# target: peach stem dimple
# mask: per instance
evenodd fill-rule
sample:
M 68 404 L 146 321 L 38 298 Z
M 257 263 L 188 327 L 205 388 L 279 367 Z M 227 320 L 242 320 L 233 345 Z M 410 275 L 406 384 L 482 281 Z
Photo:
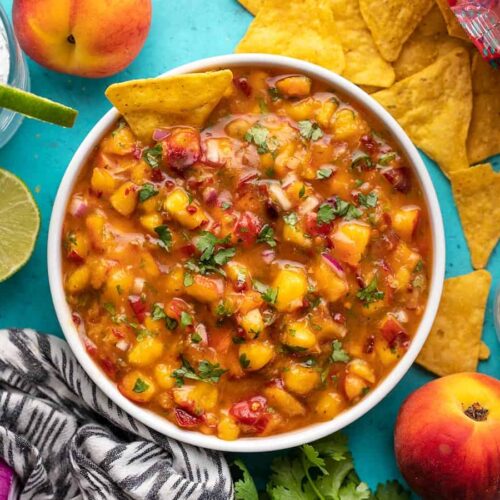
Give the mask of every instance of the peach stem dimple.
M 477 401 L 471 405 L 465 410 L 464 409 L 464 414 L 473 420 L 478 422 L 482 421 L 486 421 L 488 416 L 489 410 L 480 405 Z

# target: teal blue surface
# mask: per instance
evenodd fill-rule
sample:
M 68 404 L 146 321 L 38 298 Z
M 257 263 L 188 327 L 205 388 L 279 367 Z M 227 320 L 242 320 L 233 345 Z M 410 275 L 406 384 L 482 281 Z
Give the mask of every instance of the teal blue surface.
M 75 128 L 68 130 L 26 119 L 13 140 L 0 153 L 0 166 L 10 170 L 22 178 L 32 190 L 42 213 L 42 226 L 34 255 L 25 268 L 7 282 L 0 284 L 0 327 L 32 327 L 44 332 L 62 336 L 51 301 L 47 277 L 46 254 L 47 233 L 52 206 L 60 180 L 76 148 L 95 123 L 110 106 L 104 95 L 104 90 L 110 83 L 134 78 L 155 76 L 178 65 L 206 57 L 231 53 L 248 26 L 251 16 L 239 6 L 235 0 L 190 0 L 178 2 L 161 0 L 154 0 L 154 18 L 150 34 L 142 53 L 128 69 L 115 77 L 101 80 L 89 80 L 53 73 L 30 61 L 33 92 L 62 102 L 78 109 L 80 113 Z M 415 365 L 392 393 L 374 409 L 347 429 L 360 477 L 372 486 L 391 478 L 400 478 L 392 451 L 392 431 L 398 409 L 406 396 L 418 387 L 434 377 Z M 425 159 L 438 193 L 445 224 L 447 252 L 447 278 L 472 271 L 469 255 L 456 209 L 453 203 L 449 183 L 434 163 Z M 486 315 L 484 339 L 493 351 L 490 360 L 480 364 L 480 371 L 496 376 L 500 375 L 500 351 L 493 324 L 493 290 L 500 282 L 500 244 L 491 257 L 488 268 L 494 278 Z M 251 467 L 261 478 L 267 475 L 270 456 L 266 455 L 249 457 Z M 12 0 L 0 0 L 7 10 L 11 10 Z M 500 158 L 496 157 L 496 170 L 500 168 Z

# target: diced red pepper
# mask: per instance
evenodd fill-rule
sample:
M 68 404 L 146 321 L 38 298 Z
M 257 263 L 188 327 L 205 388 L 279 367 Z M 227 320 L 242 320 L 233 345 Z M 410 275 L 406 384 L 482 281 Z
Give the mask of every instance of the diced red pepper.
M 106 374 L 111 378 L 114 379 L 116 374 L 116 367 L 114 363 L 110 360 L 106 358 L 101 360 L 101 365 Z
M 261 396 L 255 396 L 255 397 L 233 404 L 229 412 L 239 423 L 252 427 L 258 433 L 262 432 L 266 427 L 269 421 L 270 416 L 267 410 L 267 400 Z
M 252 93 L 252 88 L 247 78 L 245 77 L 239 77 L 233 79 L 233 83 L 236 88 L 242 92 L 245 96 L 249 97 Z
M 76 250 L 71 250 L 67 255 L 68 260 L 80 264 L 84 262 L 84 261 L 83 257 L 78 254 Z
M 201 146 L 199 133 L 194 129 L 186 127 L 181 127 L 173 130 L 170 135 L 165 138 L 162 142 L 163 146 L 163 158 L 166 164 L 172 168 L 182 170 L 191 166 L 201 158 Z
M 399 322 L 391 315 L 387 315 L 381 326 L 380 330 L 382 334 L 387 341 L 390 348 L 395 348 L 399 347 L 408 348 L 410 342 L 410 338 L 407 334 L 405 330 Z
M 323 236 L 327 235 L 331 232 L 332 228 L 332 223 L 324 224 L 319 224 L 317 220 L 317 213 L 308 213 L 306 216 L 305 225 L 306 233 L 313 237 L 318 236 Z
M 245 244 L 249 245 L 255 242 L 259 233 L 262 228 L 263 224 L 262 222 L 254 213 L 246 211 L 241 214 L 236 223 L 235 230 L 236 237 L 240 240 Z
M 131 308 L 138 321 L 142 323 L 146 316 L 147 306 L 144 300 L 140 296 L 134 295 L 128 296 L 128 301 Z
M 411 189 L 411 176 L 408 168 L 404 167 L 400 168 L 395 168 L 387 167 L 389 168 L 384 168 L 381 172 L 384 177 L 394 188 L 396 190 L 404 194 L 408 193 Z
M 201 416 L 195 416 L 191 414 L 185 410 L 181 408 L 175 408 L 174 413 L 176 420 L 179 426 L 186 428 L 192 428 L 197 426 L 203 422 Z

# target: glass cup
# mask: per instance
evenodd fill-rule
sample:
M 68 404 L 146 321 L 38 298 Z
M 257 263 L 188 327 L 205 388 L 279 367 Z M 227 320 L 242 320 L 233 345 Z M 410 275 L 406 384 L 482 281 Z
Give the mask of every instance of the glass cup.
M 9 20 L 5 11 L 0 3 L 0 47 L 6 47 L 6 50 L 0 52 L 2 68 L 6 68 L 7 63 L 5 58 L 8 57 L 8 74 L 7 79 L 3 83 L 28 91 L 30 90 L 30 81 L 28 69 L 24 56 L 16 39 Z M 21 124 L 23 119 L 22 115 L 0 107 L 0 149 L 10 140 Z

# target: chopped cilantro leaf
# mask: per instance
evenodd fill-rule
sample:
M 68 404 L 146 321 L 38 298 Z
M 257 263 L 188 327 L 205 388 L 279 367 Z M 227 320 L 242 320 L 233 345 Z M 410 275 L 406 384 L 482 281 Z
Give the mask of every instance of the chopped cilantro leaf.
M 272 227 L 270 225 L 266 224 L 267 225 L 264 225 L 259 233 L 257 238 L 257 242 L 262 243 L 267 243 L 270 247 L 274 247 L 276 246 L 276 242 L 274 238 L 274 231 Z
M 218 251 L 215 255 L 213 259 L 216 264 L 220 266 L 224 265 L 231 260 L 231 258 L 235 256 L 236 252 L 236 248 L 229 248 L 227 249 L 223 249 Z
M 137 378 L 133 388 L 133 392 L 138 393 L 138 394 L 143 393 L 148 390 L 150 386 L 145 381 L 140 378 Z
M 153 320 L 158 320 L 165 319 L 168 317 L 167 316 L 164 310 L 160 305 L 155 303 L 153 306 L 151 316 Z
M 291 225 L 289 226 L 294 226 L 296 225 L 298 221 L 298 217 L 296 213 L 292 212 L 291 213 L 284 215 L 283 218 L 286 224 Z
M 141 188 L 138 193 L 139 201 L 143 202 L 149 199 L 158 194 L 158 192 L 155 188 L 153 184 L 149 183 L 145 183 Z
M 378 290 L 377 285 L 377 279 L 375 276 L 370 283 L 364 288 L 357 292 L 356 297 L 361 300 L 366 307 L 369 304 L 383 299 L 385 295 L 383 291 Z
M 221 302 L 216 306 L 215 313 L 218 317 L 228 317 L 232 315 L 233 313 L 232 309 L 225 303 L 227 302 Z
M 366 169 L 370 169 L 373 165 L 373 163 L 369 155 L 361 151 L 358 151 L 353 154 L 352 159 L 351 168 L 356 169 L 354 168 L 358 168 L 362 170 Z
M 159 238 L 159 242 L 158 245 L 165 250 L 170 251 L 172 244 L 172 235 L 167 225 L 160 225 L 154 229 Z
M 199 333 L 196 332 L 191 335 L 191 341 L 194 343 L 200 343 L 202 340 L 202 338 Z
M 278 293 L 278 289 L 272 288 L 273 287 L 268 287 L 266 291 L 262 294 L 262 299 L 270 304 L 275 304 L 277 299 Z
M 347 352 L 343 349 L 342 343 L 338 340 L 334 340 L 332 343 L 332 352 L 330 358 L 332 362 L 339 362 L 346 363 L 350 361 L 350 357 Z
M 331 177 L 334 171 L 332 167 L 328 166 L 322 166 L 324 167 L 320 167 L 316 173 L 316 179 L 322 180 L 327 179 Z
M 389 165 L 391 162 L 395 160 L 397 156 L 395 152 L 390 152 L 384 154 L 380 156 L 377 163 L 380 165 L 385 166 Z
M 184 311 L 182 311 L 180 317 L 180 323 L 183 328 L 187 328 L 185 327 L 190 326 L 193 324 L 193 320 L 192 316 L 188 313 Z
M 335 213 L 334 209 L 332 205 L 327 203 L 323 203 L 319 208 L 317 215 L 317 221 L 319 225 L 325 225 L 331 223 L 335 218 Z
M 243 138 L 248 142 L 254 144 L 257 148 L 257 152 L 260 154 L 270 153 L 270 149 L 268 143 L 269 134 L 269 130 L 261 125 L 257 123 L 248 130 Z
M 298 121 L 299 130 L 301 137 L 306 140 L 312 141 L 316 141 L 323 137 L 323 132 L 318 124 L 309 120 Z
M 242 475 L 239 479 L 234 482 L 235 496 L 235 500 L 259 500 L 258 492 L 255 483 L 252 478 L 247 468 L 243 462 L 239 459 L 234 461 L 234 465 L 240 469 Z
M 229 202 L 225 201 L 221 203 L 221 206 L 222 210 L 226 211 L 227 210 L 232 207 L 232 204 Z
M 160 162 L 163 152 L 161 143 L 157 143 L 154 147 L 145 149 L 143 152 L 143 158 L 146 163 L 152 168 L 157 168 L 160 166 Z
M 193 285 L 194 283 L 194 279 L 192 274 L 188 272 L 185 272 L 184 274 L 183 283 L 185 287 L 189 287 Z
M 370 193 L 366 195 L 362 193 L 359 193 L 358 198 L 358 200 L 359 204 L 368 208 L 375 208 L 377 204 L 378 200 L 378 198 L 377 193 L 373 192 L 370 192 Z
M 174 319 L 167 316 L 166 319 L 166 325 L 168 329 L 172 331 L 176 329 L 178 325 L 178 324 L 177 320 Z
M 303 183 L 300 189 L 298 194 L 300 199 L 304 197 L 305 195 L 306 189 L 304 184 Z
M 244 353 L 239 356 L 239 360 L 241 367 L 245 369 L 249 367 L 250 363 L 250 361 L 247 357 L 245 353 Z
M 218 383 L 220 378 L 227 370 L 220 368 L 219 363 L 213 364 L 208 361 L 204 360 L 199 363 L 198 369 L 199 375 L 202 380 L 214 383 Z
M 273 102 L 275 102 L 281 98 L 282 97 L 280 92 L 276 87 L 272 87 L 268 89 L 268 92 Z
M 265 114 L 269 112 L 269 109 L 265 100 L 261 98 L 258 101 L 260 112 L 261 114 Z
M 420 259 L 417 263 L 414 269 L 414 272 L 421 272 L 423 269 L 424 264 L 422 260 Z

